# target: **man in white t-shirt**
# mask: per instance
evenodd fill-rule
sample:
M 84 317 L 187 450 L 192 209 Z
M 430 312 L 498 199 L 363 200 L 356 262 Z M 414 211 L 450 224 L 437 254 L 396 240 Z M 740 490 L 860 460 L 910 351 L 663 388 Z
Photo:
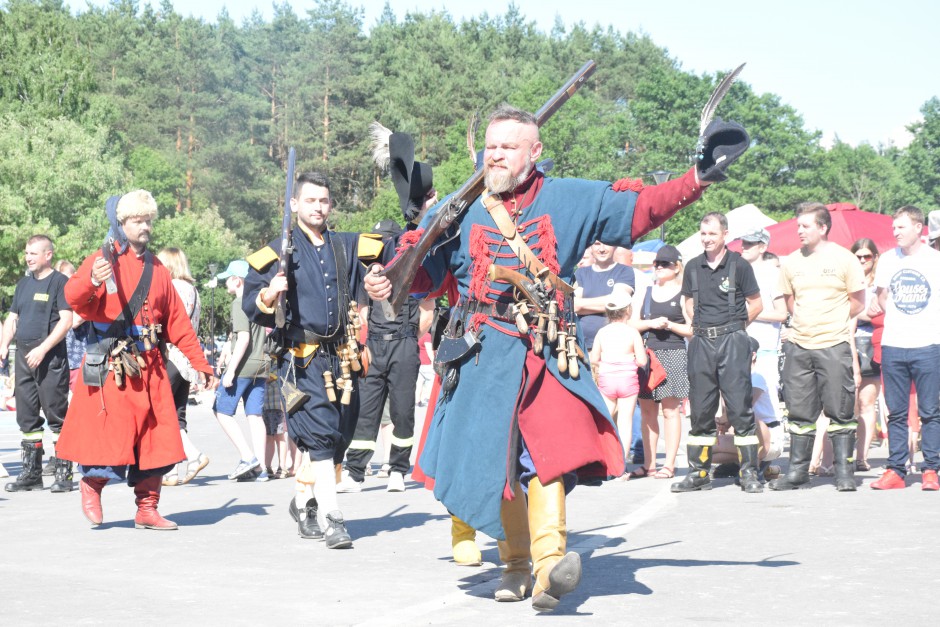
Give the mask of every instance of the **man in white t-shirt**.
M 921 443 L 924 459 L 922 471 L 922 490 L 939 491 L 938 470 L 940 466 L 940 323 L 940 253 L 924 244 L 921 239 L 925 218 L 921 210 L 913 206 L 903 206 L 894 215 L 893 232 L 899 246 L 881 255 L 875 277 L 877 300 L 870 305 L 870 316 L 885 311 L 884 331 L 882 342 L 882 370 L 885 400 L 888 408 L 889 456 L 886 472 L 870 487 L 879 490 L 904 488 L 908 456 L 908 416 L 911 382 L 917 391 L 918 413 L 922 422 Z
M 752 372 L 759 372 L 766 382 L 768 396 L 765 400 L 773 409 L 775 420 L 780 420 L 779 401 L 779 367 L 778 350 L 781 326 L 787 316 L 786 304 L 782 293 L 779 288 L 779 268 L 774 264 L 764 260 L 763 255 L 766 251 L 770 241 L 770 234 L 765 228 L 757 228 L 749 231 L 740 237 L 742 248 L 741 255 L 743 259 L 750 263 L 759 287 L 763 308 L 758 316 L 746 329 L 747 333 L 759 343 L 756 360 L 752 366 Z

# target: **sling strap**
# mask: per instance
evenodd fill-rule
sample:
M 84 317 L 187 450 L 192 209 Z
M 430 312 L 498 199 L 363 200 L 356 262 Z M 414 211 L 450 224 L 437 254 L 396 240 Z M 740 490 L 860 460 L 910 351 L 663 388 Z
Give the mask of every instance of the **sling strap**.
M 519 232 L 499 196 L 485 189 L 482 198 L 484 206 L 495 222 L 500 232 L 516 255 L 533 277 L 540 277 L 540 273 L 547 272 L 547 279 L 555 288 L 566 294 L 573 294 L 574 288 L 557 275 L 549 271 L 542 261 L 533 253 Z

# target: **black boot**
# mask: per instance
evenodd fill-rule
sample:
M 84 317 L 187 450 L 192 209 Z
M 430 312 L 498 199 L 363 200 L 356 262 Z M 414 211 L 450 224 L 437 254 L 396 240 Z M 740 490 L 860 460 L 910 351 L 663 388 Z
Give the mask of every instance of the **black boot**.
M 705 446 L 688 444 L 687 449 L 689 471 L 682 481 L 671 484 L 671 491 L 677 493 L 704 490 L 710 490 L 712 486 L 709 474 L 711 463 L 711 446 Z
M 835 484 L 837 491 L 857 491 L 854 475 L 855 467 L 856 434 L 853 430 L 849 432 L 835 433 L 831 434 L 834 459 Z
M 46 463 L 42 470 L 42 476 L 54 476 L 56 468 L 56 462 L 57 458 L 53 455 L 48 458 Z
M 29 441 L 23 440 L 21 444 L 22 469 L 15 481 L 5 485 L 5 491 L 12 492 L 38 490 L 43 490 L 42 471 L 42 456 L 44 452 L 41 441 Z
M 73 490 L 73 474 L 72 472 L 73 466 L 71 461 L 56 458 L 55 467 L 55 480 L 51 487 L 51 492 L 59 493 L 64 492 L 69 492 Z
M 805 434 L 790 434 L 790 457 L 788 471 L 786 475 L 769 483 L 770 489 L 778 491 L 796 489 L 806 484 L 810 481 L 809 469 L 815 436 L 813 433 Z
M 748 493 L 759 493 L 763 492 L 763 486 L 760 480 L 758 456 L 759 444 L 738 445 L 738 452 L 740 464 L 739 484 L 744 491 Z

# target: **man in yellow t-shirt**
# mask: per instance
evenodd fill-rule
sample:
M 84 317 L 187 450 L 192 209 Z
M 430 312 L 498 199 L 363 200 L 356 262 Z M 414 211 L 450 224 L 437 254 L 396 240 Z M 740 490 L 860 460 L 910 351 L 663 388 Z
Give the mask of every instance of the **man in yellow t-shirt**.
M 865 300 L 865 284 L 861 266 L 848 250 L 827 240 L 832 221 L 828 209 L 819 202 L 802 206 L 797 218 L 801 249 L 787 258 L 780 273 L 780 288 L 792 318 L 791 329 L 784 347 L 785 361 L 783 373 L 784 395 L 788 411 L 788 423 L 791 436 L 789 469 L 787 475 L 770 483 L 772 490 L 794 489 L 809 481 L 809 468 L 817 420 L 822 411 L 830 420 L 829 432 L 833 445 L 836 489 L 840 491 L 855 491 L 854 466 L 855 437 L 857 426 L 854 416 L 854 392 L 857 380 L 851 322 L 863 309 Z

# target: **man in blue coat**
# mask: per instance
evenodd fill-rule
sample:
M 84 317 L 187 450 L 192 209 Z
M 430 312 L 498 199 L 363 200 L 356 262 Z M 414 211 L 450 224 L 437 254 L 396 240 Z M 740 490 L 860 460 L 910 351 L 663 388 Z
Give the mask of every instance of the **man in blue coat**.
M 503 104 L 489 118 L 484 155 L 485 191 L 460 218 L 460 236 L 428 254 L 422 265 L 426 275 L 411 288 L 416 292 L 441 283 L 449 271 L 457 281 L 461 298 L 452 317 L 477 336 L 481 348 L 451 365 L 458 382 L 439 397 L 420 463 L 426 474 L 435 479 L 434 492 L 453 515 L 499 540 L 500 557 L 507 565 L 495 595 L 498 601 L 520 601 L 531 593 L 534 609 L 547 612 L 578 585 L 581 574 L 580 555 L 566 552 L 565 496 L 579 477 L 619 476 L 624 470 L 624 451 L 600 394 L 588 375 L 575 375 L 549 342 L 540 342 L 535 319 L 527 327 L 516 322 L 512 284 L 488 278 L 491 264 L 526 274 L 532 268 L 511 249 L 484 203 L 500 202 L 527 246 L 551 274 L 570 284 L 583 250 L 595 240 L 626 247 L 699 197 L 710 180 L 723 180 L 725 168 L 745 151 L 711 164 L 700 174 L 695 168 L 667 184 L 643 189 L 638 181 L 607 182 L 548 178 L 534 168 L 543 150 L 534 115 Z M 375 265 L 364 281 L 372 300 L 383 300 L 391 294 L 390 284 Z M 560 289 L 550 297 L 557 300 L 559 327 L 572 318 L 571 301 Z

